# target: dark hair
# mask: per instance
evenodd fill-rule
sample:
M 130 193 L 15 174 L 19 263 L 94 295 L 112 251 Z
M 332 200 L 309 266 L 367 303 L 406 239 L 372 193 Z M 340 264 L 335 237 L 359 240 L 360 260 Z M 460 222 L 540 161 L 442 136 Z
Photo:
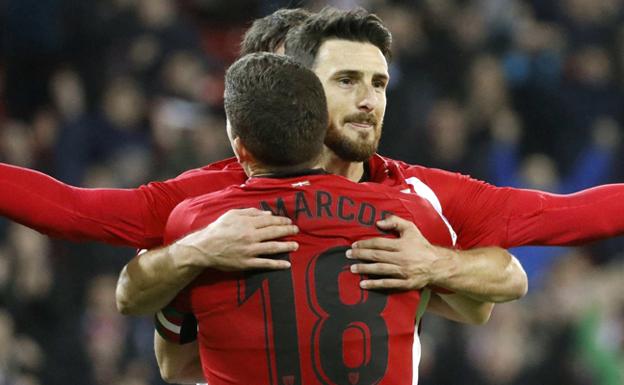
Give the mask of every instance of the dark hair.
M 258 52 L 273 52 L 284 42 L 286 35 L 290 29 L 297 26 L 309 17 L 312 13 L 304 9 L 297 8 L 295 9 L 280 9 L 269 15 L 255 20 L 251 26 L 246 32 L 241 42 L 240 51 L 241 56 L 251 53 Z
M 333 38 L 359 42 L 367 42 L 376 46 L 389 61 L 391 54 L 392 35 L 377 16 L 361 8 L 350 10 L 341 10 L 331 7 L 326 7 L 319 12 L 309 17 L 297 27 L 293 28 L 287 35 L 285 42 L 286 54 L 292 57 L 309 68 L 313 66 L 319 49 L 323 42 Z
M 243 144 L 260 163 L 269 166 L 291 166 L 302 165 L 316 160 L 321 151 L 328 125 L 328 116 L 326 100 L 322 84 L 315 74 L 287 56 L 264 52 L 247 55 L 235 62 L 228 70 L 225 76 L 224 106 L 230 123 L 233 136 L 238 136 Z

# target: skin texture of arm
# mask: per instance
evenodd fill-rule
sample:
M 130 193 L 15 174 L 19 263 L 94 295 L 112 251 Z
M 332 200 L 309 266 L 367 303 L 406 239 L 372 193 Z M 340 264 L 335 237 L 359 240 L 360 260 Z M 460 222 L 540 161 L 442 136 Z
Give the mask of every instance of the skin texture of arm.
M 195 384 L 205 382 L 201 366 L 197 341 L 181 345 L 169 342 L 164 339 L 156 332 L 154 334 L 154 348 L 161 376 L 164 381 L 168 383 L 183 384 Z
M 123 314 L 138 315 L 155 313 L 169 303 L 178 292 L 187 285 L 206 267 L 226 271 L 253 269 L 282 269 L 291 267 L 287 261 L 257 257 L 261 255 L 294 251 L 298 246 L 296 242 L 281 242 L 272 240 L 295 234 L 298 230 L 288 218 L 270 215 L 270 212 L 251 208 L 228 211 L 211 224 L 203 229 L 188 235 L 167 247 L 153 250 L 137 255 L 123 268 L 118 281 L 116 292 L 117 308 Z
M 480 325 L 484 324 L 489 320 L 494 304 L 490 302 L 483 302 L 458 294 L 447 294 L 433 293 L 428 304 L 427 311 L 453 321 L 469 324 Z
M 526 274 L 515 258 L 505 250 L 498 248 L 481 248 L 463 251 L 439 247 L 430 244 L 422 235 L 414 224 L 398 217 L 393 216 L 377 223 L 380 228 L 387 231 L 394 231 L 399 234 L 399 238 L 374 238 L 354 243 L 351 250 L 347 252 L 347 257 L 366 262 L 352 265 L 351 272 L 381 277 L 362 281 L 361 286 L 366 289 L 392 289 L 409 290 L 418 289 L 428 286 L 437 286 L 482 302 L 504 302 L 520 298 L 526 294 L 528 284 Z

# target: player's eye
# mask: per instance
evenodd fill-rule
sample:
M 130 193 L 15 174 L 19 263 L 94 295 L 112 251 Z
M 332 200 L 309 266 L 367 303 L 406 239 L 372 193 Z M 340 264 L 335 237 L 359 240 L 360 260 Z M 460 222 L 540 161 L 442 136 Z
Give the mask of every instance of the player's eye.
M 382 90 L 386 88 L 387 82 L 382 80 L 375 80 L 377 81 L 373 81 L 373 86 L 376 88 L 382 89 Z
M 348 77 L 342 77 L 338 79 L 337 80 L 340 85 L 349 86 L 354 84 L 354 80 L 352 78 Z

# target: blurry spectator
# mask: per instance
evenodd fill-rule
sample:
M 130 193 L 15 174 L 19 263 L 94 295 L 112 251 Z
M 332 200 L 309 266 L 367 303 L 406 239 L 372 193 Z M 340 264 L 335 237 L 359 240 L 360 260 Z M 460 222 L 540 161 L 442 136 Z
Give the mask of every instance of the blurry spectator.
M 22 303 L 28 303 L 47 299 L 50 292 L 52 281 L 52 273 L 49 258 L 49 241 L 46 237 L 26 227 L 18 225 L 13 225 L 9 234 L 9 241 L 13 250 L 16 262 L 15 271 L 14 294 L 17 300 Z
M 0 384 L 8 384 L 16 373 L 14 367 L 12 350 L 14 331 L 14 322 L 12 316 L 4 308 L 0 308 Z
M 71 148 L 73 151 L 57 151 L 58 161 L 58 177 L 74 185 L 82 185 L 85 175 L 85 170 L 90 166 L 97 164 L 103 164 L 112 160 L 116 155 L 126 151 L 143 150 L 147 151 L 150 145 L 150 138 L 146 118 L 146 102 L 145 97 L 135 82 L 129 78 L 120 77 L 111 81 L 104 94 L 100 110 L 92 117 L 87 116 L 74 121 L 70 121 L 61 127 L 58 143 L 58 148 Z
M 478 128 L 485 128 L 499 112 L 509 107 L 509 97 L 506 79 L 503 72 L 500 61 L 494 57 L 486 55 L 481 55 L 476 58 L 472 64 L 468 78 L 467 91 L 468 104 L 470 121 L 472 125 Z
M 563 18 L 563 24 L 567 29 L 573 43 L 578 46 L 599 44 L 608 41 L 613 32 L 614 27 L 622 16 L 622 6 L 619 1 L 607 0 L 561 0 L 560 3 Z
M 105 275 L 94 278 L 88 288 L 86 301 L 87 301 L 85 312 L 82 321 L 82 332 L 85 339 L 86 350 L 92 364 L 91 368 L 96 384 L 106 384 L 117 383 L 121 374 L 123 354 L 127 337 L 126 319 L 121 315 L 117 311 L 114 299 L 114 293 L 116 285 L 116 277 L 111 275 Z
M 418 137 L 407 143 L 401 143 L 418 156 L 418 162 L 433 167 L 443 168 L 465 173 L 469 173 L 478 178 L 484 178 L 486 175 L 484 171 L 484 159 L 481 155 L 483 143 L 479 141 L 480 133 L 471 126 L 466 107 L 454 100 L 444 99 L 437 99 L 424 117 L 422 132 Z
M 137 16 L 138 28 L 130 41 L 126 57 L 121 63 L 129 63 L 133 72 L 137 76 L 148 91 L 155 91 L 150 88 L 164 61 L 177 50 L 186 50 L 199 52 L 200 44 L 197 33 L 193 28 L 193 24 L 186 22 L 173 1 L 165 0 L 137 0 Z
M 470 129 L 465 112 L 461 108 L 458 104 L 452 101 L 439 101 L 432 109 L 429 115 L 427 123 L 427 127 L 429 155 L 429 160 L 431 166 L 456 170 L 460 171 L 467 166 L 467 157 L 473 153 L 468 148 Z
M 559 127 L 557 142 L 560 146 L 561 159 L 569 163 L 580 150 L 591 135 L 590 131 L 593 123 L 597 119 L 603 117 L 614 119 L 621 119 L 621 107 L 624 103 L 624 94 L 617 86 L 612 58 L 604 48 L 597 46 L 585 46 L 577 51 L 571 56 L 569 70 L 561 90 L 562 99 L 566 121 L 566 126 Z
M 26 167 L 34 167 L 35 163 L 34 154 L 34 146 L 31 128 L 15 120 L 10 120 L 1 127 L 0 135 L 2 139 L 0 141 L 0 153 L 4 162 Z
M 498 305 L 487 328 L 474 328 L 469 338 L 467 356 L 475 369 L 470 383 L 485 385 L 510 385 L 515 384 L 520 385 L 534 382 L 530 374 L 532 365 L 536 364 L 535 359 L 529 359 L 535 351 L 534 341 L 530 339 L 528 317 L 524 312 L 527 310 L 517 303 Z
M 48 0 L 44 1 L 32 0 L 7 0 L 6 5 L 6 13 L 5 22 L 2 26 L 5 39 L 3 58 L 6 65 L 6 102 L 10 116 L 24 120 L 28 119 L 34 110 L 44 104 L 48 96 L 40 90 L 45 90 L 49 75 L 62 49 L 63 40 L 62 5 L 62 0 Z
M 225 130 L 225 121 L 210 111 L 222 106 L 222 81 L 216 82 L 206 71 L 204 64 L 197 55 L 187 51 L 176 51 L 164 64 L 161 77 L 161 95 L 152 106 L 151 115 L 151 124 L 155 142 L 162 155 L 159 161 L 163 164 L 158 168 L 164 177 L 177 174 L 201 164 L 205 164 L 231 155 Z M 210 95 L 206 95 L 206 89 L 211 89 Z
M 616 151 L 620 140 L 621 128 L 614 119 L 600 118 L 593 122 L 591 140 L 584 150 L 580 153 L 569 174 L 564 177 L 559 177 L 556 164 L 545 155 L 534 155 L 528 158 L 524 165 L 519 164 L 521 156 L 519 146 L 523 127 L 517 116 L 512 112 L 508 110 L 501 112 L 493 122 L 491 132 L 493 140 L 490 149 L 490 162 L 491 179 L 496 185 L 540 189 L 558 193 L 572 193 L 599 184 L 607 183 L 612 175 Z
M 377 2 L 377 11 L 393 32 L 394 39 L 393 52 L 393 60 L 389 63 L 391 76 L 387 91 L 388 101 L 384 127 L 384 133 L 381 140 L 380 152 L 385 155 L 413 163 L 421 163 L 426 161 L 427 155 L 423 152 L 427 149 L 425 126 L 426 116 L 434 101 L 436 90 L 430 75 L 431 51 L 437 52 L 437 48 L 427 35 L 425 30 L 426 22 L 424 13 L 415 8 L 402 4 L 389 4 L 382 2 Z M 394 103 L 399 100 L 403 102 Z
M 570 130 L 573 136 L 575 131 L 571 130 L 565 115 L 559 89 L 562 79 L 565 43 L 565 36 L 557 24 L 543 22 L 535 19 L 533 13 L 527 10 L 522 12 L 520 17 L 513 26 L 510 46 L 503 56 L 503 63 L 505 74 L 509 84 L 514 108 L 522 117 L 525 127 L 525 134 L 522 139 L 524 147 L 527 152 L 550 152 L 559 161 L 558 131 Z

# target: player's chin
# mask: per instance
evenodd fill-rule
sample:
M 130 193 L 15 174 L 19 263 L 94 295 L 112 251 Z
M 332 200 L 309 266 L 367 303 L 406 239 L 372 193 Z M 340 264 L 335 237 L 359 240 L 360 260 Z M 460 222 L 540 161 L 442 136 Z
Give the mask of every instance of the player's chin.
M 377 151 L 377 146 L 373 143 L 368 143 L 364 144 L 361 143 L 351 154 L 350 161 L 361 162 L 366 161 Z

